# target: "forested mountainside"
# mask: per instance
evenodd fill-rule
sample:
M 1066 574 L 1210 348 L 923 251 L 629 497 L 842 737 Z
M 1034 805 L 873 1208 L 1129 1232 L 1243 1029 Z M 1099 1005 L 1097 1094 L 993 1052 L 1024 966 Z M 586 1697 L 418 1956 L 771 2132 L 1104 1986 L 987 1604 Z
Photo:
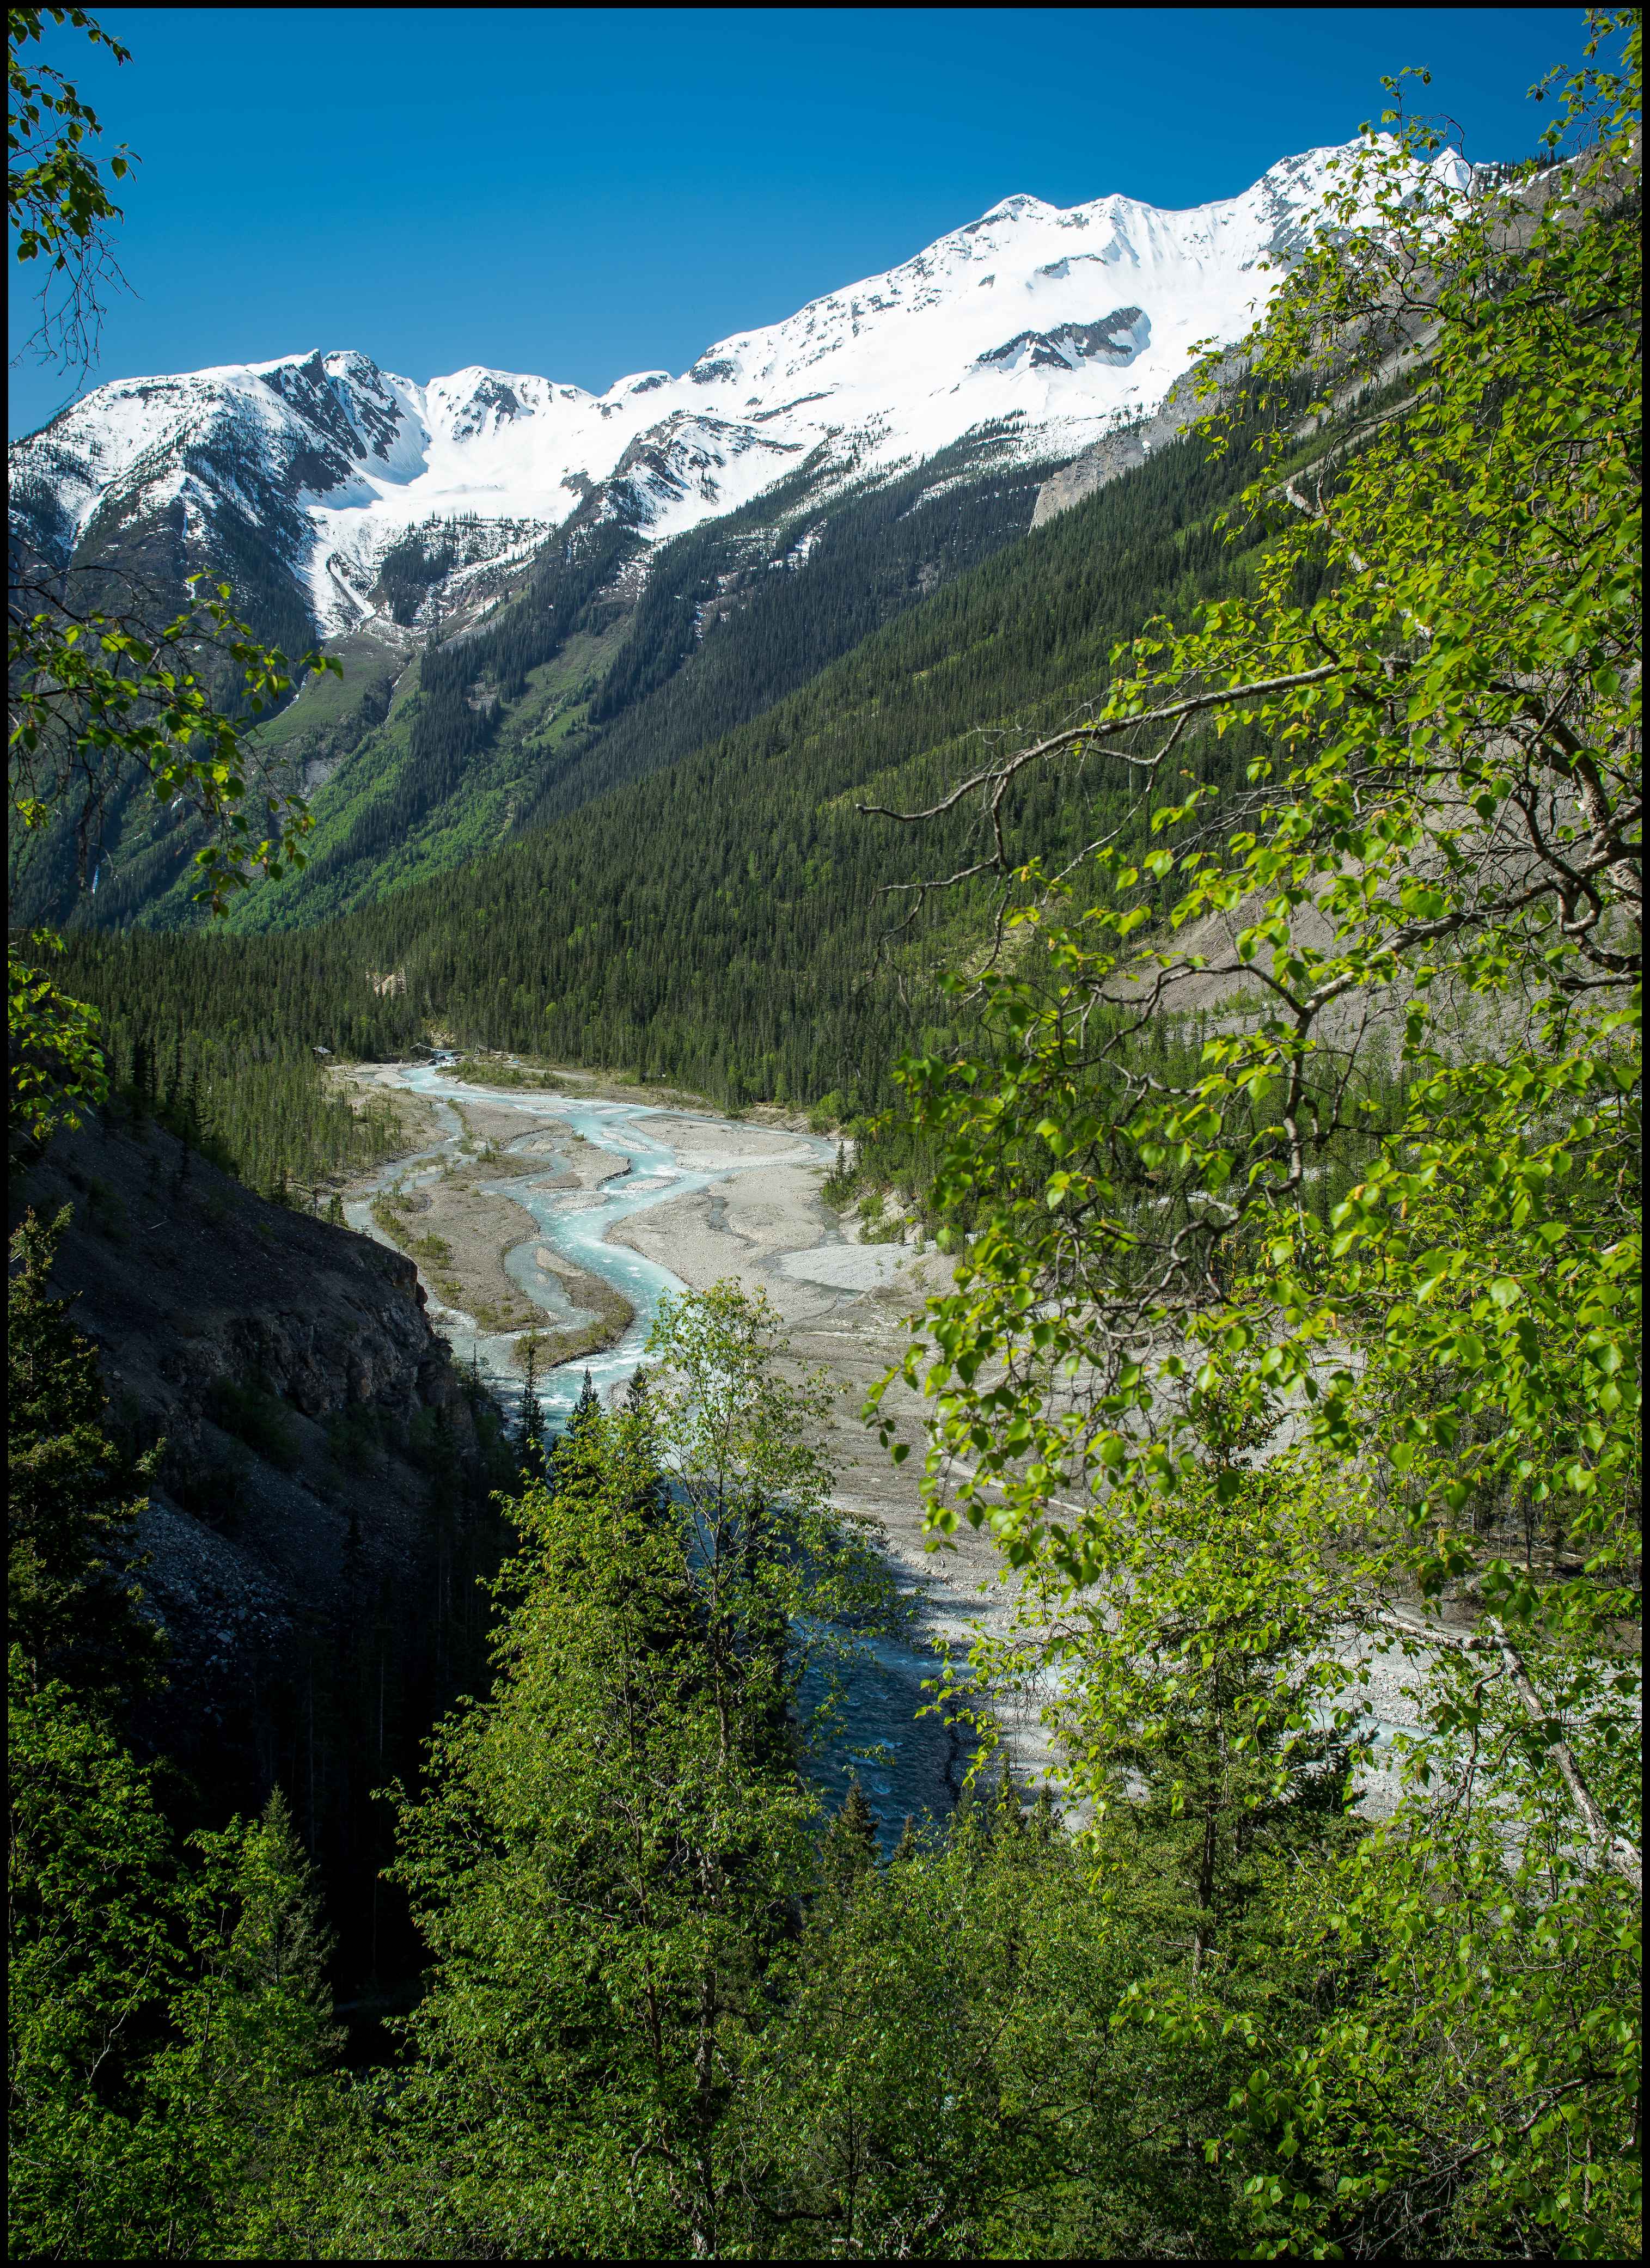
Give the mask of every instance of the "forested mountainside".
M 200 544 L 266 480 L 289 580 L 353 666 L 254 732 L 197 681 L 188 626 L 159 657 L 39 579 L 12 612 L 12 805 L 52 869 L 124 772 L 191 818 L 207 902 L 265 927 L 170 928 L 182 836 L 129 825 L 84 909 L 151 925 L 13 935 L 9 1124 L 9 2246 L 22 2258 L 1636 2258 L 1642 2250 L 1642 770 L 1640 17 L 1588 16 L 1540 158 L 1508 174 L 1462 166 L 1396 100 L 1301 241 L 1281 168 L 1229 209 L 1002 207 L 906 269 L 606 400 L 482 371 L 417 388 L 337 355 L 113 387 L 34 464 L 37 546 Z M 56 249 L 41 336 L 84 335 L 119 216 L 55 33 L 124 50 L 83 12 L 13 10 L 11 210 L 19 259 Z M 1243 376 L 1207 431 L 1175 436 L 1161 406 L 1068 453 L 1026 522 L 1034 451 L 975 407 L 1097 400 L 1164 350 L 1164 301 L 1115 291 L 1157 263 L 1249 290 L 1232 243 L 1289 271 L 1210 379 Z M 541 482 L 488 519 L 423 508 L 508 465 Z M 211 609 L 252 703 L 283 667 Z M 928 316 L 968 367 L 888 353 Z M 1186 132 L 1183 75 L 1160 74 L 1159 117 Z M 871 409 L 942 416 L 922 446 Z M 311 836 L 296 777 L 336 799 Z
M 895 478 L 810 504 L 807 474 L 654 552 L 625 520 L 577 524 L 539 556 L 518 595 L 445 644 L 372 622 L 335 642 L 343 675 L 316 679 L 258 737 L 263 752 L 308 786 L 316 821 L 306 871 L 246 900 L 233 925 L 254 928 L 314 922 L 476 856 L 747 721 L 885 622 L 1026 531 L 1048 466 L 1025 462 L 1007 435 L 984 435 Z M 60 919 L 71 909 L 102 926 L 198 924 L 190 856 L 200 837 L 181 815 L 129 792 L 110 813 L 96 902 L 79 900 L 68 836 L 49 845 L 20 887 L 18 902 Z
M 983 883 L 941 901 L 877 969 L 879 939 L 903 916 L 885 888 L 949 870 L 974 838 L 976 812 L 916 832 L 859 814 L 858 803 L 921 804 L 973 766 L 991 732 L 1035 731 L 1101 691 L 1111 647 L 1159 611 L 1245 582 L 1253 560 L 1216 522 L 1249 470 L 1244 430 L 1223 456 L 1188 433 L 1074 508 L 910 604 L 781 701 L 655 772 L 559 816 L 505 850 L 296 935 L 158 939 L 77 930 L 70 940 L 72 981 L 111 1015 L 122 1054 L 143 1035 L 163 1060 L 180 1028 L 210 1051 L 232 1030 L 236 1046 L 289 1049 L 297 1077 L 312 1046 L 365 1055 L 399 1052 L 435 1027 L 469 1044 L 512 1047 L 673 1079 L 733 1103 L 844 1094 L 864 1107 L 886 1096 L 894 1058 L 943 1014 L 923 968 L 982 933 Z M 1052 855 L 1096 832 L 1096 791 L 1078 774 L 1028 774 L 1010 816 Z M 729 669 L 792 619 L 789 582 L 720 629 Z M 718 661 L 714 636 L 673 681 L 683 703 Z M 1246 747 L 1241 732 L 1188 756 L 1188 763 L 1234 765 Z M 886 523 L 891 578 L 904 574 L 906 518 Z M 291 884 L 257 895 L 278 906 Z
M 681 379 L 656 371 L 619 380 L 601 399 L 545 379 L 472 368 L 419 387 L 348 350 L 102 386 L 11 449 L 12 572 L 48 602 L 118 608 L 144 636 L 188 607 L 190 576 L 225 585 L 253 637 L 295 655 L 320 640 L 343 674 L 306 687 L 247 749 L 276 793 L 313 792 L 318 822 L 310 875 L 243 918 L 310 922 L 470 858 L 749 719 L 880 623 L 1027 527 L 1040 478 L 1109 434 L 1154 432 L 1197 338 L 1234 336 L 1298 254 L 1338 152 L 1286 158 L 1238 198 L 1171 214 L 1115 195 L 1066 211 L 1015 196 L 895 269 L 709 350 Z M 137 794 L 119 782 L 88 834 L 60 822 L 13 889 L 18 916 L 62 921 L 93 881 L 100 924 L 191 924 L 199 819 Z M 220 703 L 236 698 L 230 658 L 210 639 L 191 651 Z M 1449 152 L 1429 170 L 1440 181 L 1471 173 Z
M 588 556 L 549 565 L 521 601 L 457 644 L 425 654 L 410 668 L 401 747 L 390 725 L 350 756 L 318 799 L 313 855 L 306 873 L 247 903 L 247 924 L 286 926 L 365 902 L 556 819 L 749 720 L 880 627 L 1026 532 L 1046 467 L 1015 462 L 1006 443 L 972 442 L 901 477 L 801 517 L 784 490 L 675 541 L 616 593 L 607 577 L 637 557 L 634 536 L 598 536 Z

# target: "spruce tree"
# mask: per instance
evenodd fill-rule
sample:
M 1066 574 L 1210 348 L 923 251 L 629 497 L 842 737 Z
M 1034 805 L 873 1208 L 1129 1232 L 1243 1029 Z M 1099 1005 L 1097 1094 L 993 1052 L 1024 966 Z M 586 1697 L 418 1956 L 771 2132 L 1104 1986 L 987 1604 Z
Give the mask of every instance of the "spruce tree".
M 1005 1764 L 999 1778 L 991 1825 L 992 1835 L 999 1840 L 1011 1840 L 1023 1834 L 1026 1822 L 1020 1795 L 1011 1771 Z
M 539 1340 L 536 1333 L 527 1335 L 524 1343 L 524 1378 L 517 1441 L 518 1460 L 523 1481 L 527 1484 L 542 1482 L 547 1476 L 548 1464 L 538 1387 Z
M 849 1893 L 866 1874 L 874 1868 L 880 1851 L 876 1822 L 856 1773 L 851 1778 L 843 1801 L 821 1845 L 821 1876 L 826 1887 L 840 1893 Z
M 1028 1820 L 1028 1831 L 1035 1844 L 1040 1848 L 1049 1848 L 1053 1845 L 1061 1827 L 1060 1815 L 1051 1790 L 1045 1785 L 1039 1789 Z
M 134 1459 L 122 1450 L 105 1428 L 107 1406 L 94 1349 L 69 1322 L 67 1305 L 47 1288 L 56 1248 L 71 1216 L 67 1207 L 47 1225 L 31 1211 L 11 1239 L 9 1296 L 10 1389 L 8 1399 L 9 1534 L 8 1602 L 11 1641 L 36 1683 L 63 1677 L 83 1692 L 127 1693 L 155 1675 L 164 1644 L 157 1625 L 141 1611 L 141 1591 L 132 1577 L 135 1528 L 158 1451 Z
M 667 1521 L 673 1515 L 669 1484 L 659 1462 L 654 1410 L 646 1369 L 638 1367 L 629 1381 L 617 1419 L 643 1477 L 632 1506 L 638 1514 L 654 1522 Z
M 256 1823 L 198 1834 L 180 1852 L 157 1801 L 153 1769 L 134 1762 L 99 1710 L 58 1683 L 38 1687 L 13 1646 L 8 1711 L 9 1897 L 10 2235 L 12 2251 L 32 2257 L 288 2257 L 298 2246 L 319 2139 L 334 2112 L 327 2076 L 340 2044 L 324 1970 L 329 1946 L 316 1886 L 278 1790 Z
M 865 1524 L 831 1502 L 833 1480 L 820 1440 L 835 1396 L 822 1372 L 785 1374 L 789 1346 L 765 1293 L 752 1300 L 733 1281 L 664 1302 L 647 1347 L 660 1363 L 653 1390 L 656 1454 L 692 1534 L 695 1580 L 703 1599 L 710 1654 L 729 1716 L 761 1728 L 775 1756 L 792 1754 L 800 1724 L 800 1685 L 809 1655 L 852 1654 L 858 1633 L 896 1626 L 904 1613 L 889 1572 Z
M 134 1130 L 141 1137 L 144 1131 L 151 1100 L 151 1059 L 147 1031 L 140 1028 L 134 1041 L 129 1094 L 131 1104 Z
M 221 2098 L 223 2116 L 244 2144 L 261 2124 L 250 2111 L 249 2096 L 323 2071 L 341 2044 L 327 1971 L 333 1940 L 323 1917 L 320 1891 L 284 1792 L 273 1788 L 257 1822 L 190 1838 L 201 1861 L 194 1891 L 194 1937 L 200 1981 L 180 2011 L 189 2042 L 184 2060 Z

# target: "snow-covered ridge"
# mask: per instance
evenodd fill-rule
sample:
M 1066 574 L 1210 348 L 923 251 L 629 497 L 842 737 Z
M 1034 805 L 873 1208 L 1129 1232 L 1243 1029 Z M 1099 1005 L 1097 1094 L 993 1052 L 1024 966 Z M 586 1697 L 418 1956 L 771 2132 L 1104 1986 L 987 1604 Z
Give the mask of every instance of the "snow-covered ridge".
M 361 351 L 333 351 L 102 386 L 11 451 L 15 523 L 35 546 L 65 558 L 96 519 L 99 536 L 171 509 L 205 541 L 221 510 L 263 530 L 325 630 L 339 630 L 368 608 L 379 563 L 399 538 L 431 519 L 476 516 L 556 527 L 600 490 L 597 509 L 624 510 L 648 535 L 664 537 L 750 501 L 821 447 L 863 475 L 931 454 L 977 428 L 1011 421 L 1026 456 L 1074 455 L 1118 419 L 1154 410 L 1200 340 L 1239 337 L 1275 281 L 1261 263 L 1285 264 L 1300 247 L 1336 151 L 1317 150 L 1282 161 L 1237 198 L 1171 213 L 1115 195 L 1067 210 L 1016 195 L 892 270 L 816 299 L 781 323 L 716 342 L 681 376 L 653 370 L 621 378 L 600 396 L 545 378 L 474 366 L 420 384 L 382 370 Z

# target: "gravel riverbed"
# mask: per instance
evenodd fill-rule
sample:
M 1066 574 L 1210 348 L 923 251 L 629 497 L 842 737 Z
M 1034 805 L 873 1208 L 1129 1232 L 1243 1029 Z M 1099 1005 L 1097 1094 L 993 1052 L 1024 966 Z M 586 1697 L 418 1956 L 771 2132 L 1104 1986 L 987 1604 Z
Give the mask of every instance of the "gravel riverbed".
M 880 1646 L 854 1672 L 844 1699 L 845 1731 L 824 1771 L 837 1785 L 858 1751 L 882 1751 L 858 1767 L 887 1836 L 896 1836 L 905 1815 L 943 1812 L 954 1799 L 963 1750 L 938 1718 L 921 1714 L 940 1651 L 965 1652 L 974 1625 L 1004 1619 L 1010 1602 L 991 1542 L 969 1528 L 946 1551 L 926 1550 L 918 1483 L 923 1438 L 917 1397 L 899 1388 L 888 1406 L 913 1454 L 897 1466 L 859 1417 L 866 1391 L 903 1352 L 906 1317 L 949 1279 L 949 1263 L 936 1251 L 858 1241 L 819 1194 L 836 1144 L 803 1131 L 588 1091 L 539 1092 L 488 1088 L 438 1063 L 376 1066 L 371 1082 L 418 1098 L 432 1131 L 429 1147 L 386 1168 L 345 1204 L 350 1225 L 412 1252 L 425 1284 L 431 1321 L 465 1364 L 475 1359 L 507 1412 L 519 1410 L 521 1312 L 509 1314 L 510 1329 L 495 1328 L 504 1286 L 531 1307 L 550 1358 L 599 1304 L 594 1285 L 630 1315 L 598 1351 L 579 1352 L 541 1377 L 541 1406 L 552 1427 L 571 1410 L 587 1367 L 599 1393 L 616 1397 L 636 1369 L 661 1297 L 730 1278 L 767 1295 L 784 1320 L 797 1360 L 825 1366 L 837 1389 L 829 1444 L 841 1505 L 869 1518 L 900 1577 L 922 1601 L 913 1644 Z M 372 1215 L 372 1199 L 392 1187 L 431 1200 L 393 1241 Z M 440 1235 L 452 1257 L 441 1265 L 417 1252 L 418 1235 Z M 1016 1742 L 1022 1767 L 1035 1771 L 1040 1742 L 1029 1726 Z M 488 1288 L 468 1293 L 480 1315 L 447 1296 L 468 1284 Z M 513 1211 L 519 1237 L 499 1226 Z M 462 1245 L 468 1219 L 479 1241 Z

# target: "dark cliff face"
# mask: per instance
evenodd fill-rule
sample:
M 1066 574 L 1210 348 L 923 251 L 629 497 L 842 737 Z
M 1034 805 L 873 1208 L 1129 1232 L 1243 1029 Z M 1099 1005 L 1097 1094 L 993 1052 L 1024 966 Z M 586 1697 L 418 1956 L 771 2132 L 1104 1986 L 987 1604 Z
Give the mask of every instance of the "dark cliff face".
M 179 1766 L 184 1810 L 203 1818 L 254 1807 L 278 1779 L 324 1871 L 368 1881 L 351 1968 L 362 1978 L 386 1958 L 372 1884 L 383 1825 L 370 1790 L 416 1765 L 419 1741 L 457 1689 L 484 1675 L 486 1601 L 478 1580 L 497 1565 L 504 1533 L 488 1498 L 501 1478 L 494 1415 L 430 1328 L 412 1263 L 366 1238 L 261 1200 L 158 1127 L 116 1121 L 59 1138 L 10 1190 L 11 1217 L 72 1209 L 52 1278 L 77 1327 L 99 1350 L 112 1431 L 136 1447 L 165 1443 L 140 1532 L 144 1597 L 170 1638 L 165 1690 L 136 1705 L 132 1738 Z M 351 1916 L 336 1912 L 349 1950 Z

